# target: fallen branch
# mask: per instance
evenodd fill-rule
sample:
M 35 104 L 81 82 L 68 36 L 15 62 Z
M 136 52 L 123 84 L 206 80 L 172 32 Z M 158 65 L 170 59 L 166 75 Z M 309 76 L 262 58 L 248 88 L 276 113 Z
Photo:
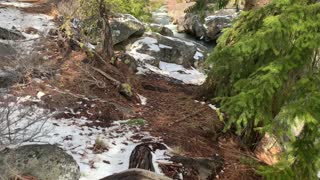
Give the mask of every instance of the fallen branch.
M 182 118 L 175 121 L 168 125 L 171 126 L 175 124 L 179 123 L 183 121 L 186 121 L 187 119 L 192 117 L 206 110 L 205 108 L 203 109 L 201 109 L 197 111 Z
M 111 81 L 115 82 L 117 84 L 115 85 L 120 85 L 121 83 L 121 82 L 117 80 L 110 75 L 97 68 L 91 66 L 92 69 L 99 73 L 103 76 Z

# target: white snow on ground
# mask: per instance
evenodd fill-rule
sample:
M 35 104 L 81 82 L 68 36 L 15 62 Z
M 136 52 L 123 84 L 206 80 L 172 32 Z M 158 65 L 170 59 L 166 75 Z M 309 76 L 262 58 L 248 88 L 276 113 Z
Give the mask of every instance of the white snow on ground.
M 138 93 L 139 100 L 140 98 L 141 105 L 146 105 L 147 103 L 147 98 L 139 94 Z
M 37 93 L 37 98 L 40 99 L 46 94 L 40 91 Z
M 215 106 L 216 105 L 211 104 L 208 104 L 208 105 L 211 109 L 215 110 L 220 109 Z
M 1 8 L 0 11 L 0 26 L 5 28 L 10 29 L 13 27 L 21 31 L 29 27 L 32 27 L 36 29 L 41 32 L 44 32 L 50 28 L 54 27 L 54 23 L 51 21 L 52 17 L 46 15 L 40 14 L 33 14 L 21 12 L 20 10 L 12 8 Z
M 198 51 L 197 51 L 194 56 L 194 59 L 198 60 L 204 56 L 203 53 L 202 53 Z
M 0 2 L 0 5 L 5 5 L 18 7 L 23 8 L 27 7 L 31 7 L 34 5 L 30 3 L 16 2 Z
M 180 40 L 182 39 L 172 37 L 166 36 L 166 38 L 170 39 L 170 40 L 182 42 L 186 44 L 188 46 L 194 46 L 195 44 L 191 42 Z
M 45 121 L 39 121 L 27 129 L 30 132 L 37 128 L 42 127 L 42 131 L 41 136 L 35 138 L 31 141 L 23 144 L 56 144 L 62 148 L 74 158 L 80 166 L 81 176 L 80 180 L 94 180 L 102 178 L 115 173 L 123 171 L 128 169 L 130 156 L 133 149 L 144 140 L 156 142 L 161 142 L 161 138 L 152 137 L 148 132 L 140 131 L 140 126 L 131 124 L 129 120 L 115 121 L 111 126 L 106 128 L 93 126 L 89 127 L 87 123 L 93 122 L 84 117 L 80 118 L 62 119 L 55 119 L 48 115 L 48 113 L 44 115 L 41 114 L 46 112 L 42 109 L 37 107 L 33 114 L 29 119 L 25 119 L 26 122 L 34 117 L 46 116 Z M 157 162 L 163 161 L 167 162 L 167 158 L 166 151 L 158 150 L 153 153 L 153 161 L 157 173 L 161 173 L 159 168 Z M 94 145 L 97 140 L 104 143 L 108 150 L 97 153 L 93 150 Z M 15 113 L 10 116 L 10 119 L 17 119 L 20 113 Z M 24 98 L 20 98 L 20 102 L 25 102 L 34 98 L 26 97 Z M 20 121 L 18 126 L 13 126 L 11 130 L 19 128 L 24 121 Z M 19 106 L 19 109 L 23 109 L 25 106 Z
M 145 37 L 133 43 L 131 47 L 132 49 L 127 53 L 130 55 L 136 60 L 137 60 L 139 65 L 137 74 L 143 74 L 151 72 L 169 77 L 179 80 L 187 84 L 202 85 L 206 78 L 206 75 L 194 68 L 189 69 L 185 68 L 181 65 L 174 64 L 172 63 L 168 63 L 160 61 L 159 68 L 154 66 L 147 63 L 156 59 L 148 54 L 141 53 L 137 51 L 144 45 L 148 45 L 150 51 L 160 51 L 160 48 L 164 48 L 171 49 L 172 47 L 161 44 L 158 45 L 158 40 L 150 37 Z M 197 51 L 194 56 L 196 60 L 200 59 L 203 55 L 201 52 Z M 190 42 L 184 42 L 187 44 Z M 195 45 L 190 43 L 189 45 Z M 181 42 L 182 40 L 177 39 Z M 166 38 L 171 38 L 170 36 Z
M 159 44 L 160 49 L 161 48 L 172 49 L 172 47 L 164 45 L 165 44 Z
M 55 27 L 54 22 L 51 21 L 52 17 L 42 14 L 33 14 L 21 12 L 19 9 L 11 8 L 0 8 L 0 27 L 2 27 L 8 29 L 8 30 L 15 29 L 19 30 L 26 38 L 25 40 L 19 40 L 15 41 L 11 40 L 0 40 L 0 42 L 8 44 L 15 48 L 21 55 L 23 51 L 23 53 L 30 54 L 33 49 L 33 44 L 36 42 L 40 35 L 46 35 L 46 34 L 51 28 Z M 38 34 L 27 34 L 23 32 L 26 28 L 30 28 L 28 27 L 32 27 L 38 30 Z
M 146 64 L 142 67 L 138 67 L 139 72 L 137 73 L 142 74 L 150 72 L 151 72 L 169 77 L 179 80 L 186 84 L 200 85 L 203 84 L 206 78 L 206 75 L 193 68 L 189 69 L 184 68 L 182 65 L 172 64 L 174 63 L 168 63 L 160 61 L 159 68 L 156 67 L 149 64 Z
M 158 43 L 157 39 L 149 37 L 145 37 L 145 38 L 138 40 L 132 45 L 133 49 L 140 49 L 143 45 L 147 44 L 145 45 L 148 45 L 150 51 L 154 51 L 159 52 L 160 50 L 159 46 L 156 44 Z

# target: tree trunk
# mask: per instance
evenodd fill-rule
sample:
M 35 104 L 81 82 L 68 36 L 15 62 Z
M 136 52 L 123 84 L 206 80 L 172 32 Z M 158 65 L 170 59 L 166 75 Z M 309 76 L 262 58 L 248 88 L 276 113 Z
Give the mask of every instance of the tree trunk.
M 113 45 L 111 29 L 108 19 L 109 19 L 109 14 L 108 10 L 105 5 L 104 0 L 100 0 L 99 3 L 99 12 L 102 23 L 102 30 L 101 34 L 102 42 L 102 57 L 110 61 L 112 58 L 114 54 L 113 53 Z
M 245 0 L 244 10 L 248 11 L 249 10 L 253 9 L 254 8 L 256 4 L 256 0 Z
M 150 147 L 148 147 L 148 144 L 139 144 L 141 145 L 137 145 L 133 151 L 132 151 L 129 162 L 129 169 L 132 168 L 138 168 L 147 170 L 152 171 L 154 172 L 155 170 L 152 161 L 152 151 Z
M 256 8 L 262 7 L 270 3 L 273 0 L 245 0 L 244 10 L 246 11 Z

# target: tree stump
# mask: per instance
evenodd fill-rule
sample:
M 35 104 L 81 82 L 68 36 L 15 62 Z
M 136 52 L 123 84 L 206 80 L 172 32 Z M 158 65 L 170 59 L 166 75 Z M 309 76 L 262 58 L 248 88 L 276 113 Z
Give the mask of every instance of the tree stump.
M 129 167 L 129 169 L 134 168 L 144 169 L 147 170 L 152 171 L 154 172 L 155 170 L 152 161 L 152 152 L 154 152 L 157 150 L 163 150 L 167 149 L 166 146 L 160 143 L 143 143 L 141 144 L 136 146 L 132 152 L 130 156 Z

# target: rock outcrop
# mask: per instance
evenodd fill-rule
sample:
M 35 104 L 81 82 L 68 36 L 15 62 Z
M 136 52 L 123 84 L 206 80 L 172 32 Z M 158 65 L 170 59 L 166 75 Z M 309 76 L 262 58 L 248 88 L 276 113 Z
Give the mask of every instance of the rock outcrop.
M 147 63 L 158 67 L 160 61 L 182 65 L 185 67 L 198 66 L 199 62 L 204 60 L 206 55 L 207 48 L 202 45 L 192 42 L 187 41 L 177 38 L 170 37 L 161 35 L 157 33 L 150 33 L 139 39 L 132 44 L 129 48 L 128 54 L 135 58 L 137 60 L 143 61 Z
M 170 29 L 162 25 L 156 24 L 150 24 L 148 25 L 152 32 L 155 32 L 165 36 L 168 36 L 173 37 L 174 35 L 173 31 Z
M 5 70 L 0 70 L 0 88 L 7 88 L 17 82 L 18 82 L 20 77 L 17 72 L 12 70 L 13 71 Z
M 0 57 L 8 56 L 16 54 L 16 50 L 11 46 L 7 44 L 3 43 L 0 42 Z
M 113 42 L 114 45 L 124 41 L 133 36 L 141 36 L 144 34 L 145 28 L 143 24 L 143 23 L 138 20 L 133 16 L 129 14 L 120 14 L 122 15 L 118 15 L 118 17 L 112 18 L 110 21 L 110 25 L 112 30 L 112 34 Z
M 224 9 L 214 13 L 206 16 L 205 20 L 200 19 L 200 16 L 195 14 L 190 13 L 186 14 L 185 18 L 181 25 L 178 27 L 183 27 L 184 32 L 185 32 L 194 36 L 198 38 L 203 39 L 207 41 L 216 40 L 219 36 L 221 33 L 222 29 L 223 29 L 230 26 L 232 21 L 236 16 L 237 18 L 237 14 L 236 10 L 232 9 Z
M 173 162 L 182 164 L 183 169 L 182 174 L 183 178 L 190 179 L 190 177 L 193 179 L 199 179 L 203 180 L 208 179 L 214 179 L 218 172 L 222 170 L 224 163 L 222 157 L 215 155 L 215 156 L 211 158 L 193 157 L 195 158 L 180 156 L 173 156 L 171 159 Z
M 73 157 L 68 154 L 62 149 L 54 145 L 27 145 L 19 147 L 15 149 L 5 149 L 0 152 L 0 175 L 8 179 L 17 175 L 26 175 L 34 177 L 38 179 L 45 180 L 78 180 L 80 177 L 80 172 L 79 167 Z
M 25 39 L 25 38 L 20 31 L 16 30 L 11 30 L 0 27 L 0 39 L 9 40 L 18 40 Z

